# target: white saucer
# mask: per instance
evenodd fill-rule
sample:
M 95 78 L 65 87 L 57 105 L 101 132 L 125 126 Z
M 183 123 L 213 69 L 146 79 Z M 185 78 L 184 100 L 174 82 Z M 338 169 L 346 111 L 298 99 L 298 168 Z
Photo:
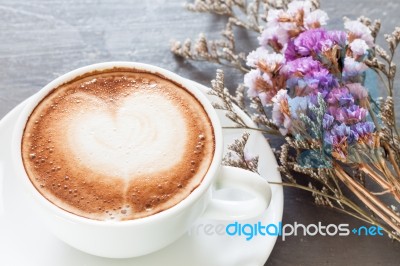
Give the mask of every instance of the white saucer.
M 60 241 L 47 231 L 29 207 L 30 202 L 24 193 L 18 186 L 14 179 L 10 159 L 10 141 L 14 123 L 24 105 L 23 102 L 0 121 L 0 265 L 5 266 L 13 265 L 52 266 L 90 265 L 103 266 L 124 265 L 157 266 L 163 265 L 168 266 L 257 266 L 264 265 L 270 254 L 276 242 L 276 236 L 257 236 L 247 242 L 244 236 L 208 235 L 202 230 L 193 230 L 171 245 L 155 253 L 145 256 L 131 259 L 115 260 L 97 257 L 86 254 L 72 248 Z M 252 132 L 246 149 L 253 155 L 259 155 L 259 173 L 269 181 L 280 182 L 281 178 L 276 166 L 276 161 L 269 145 L 260 132 Z M 281 221 L 283 210 L 283 192 L 280 186 L 272 185 L 272 199 L 269 207 L 263 216 L 244 222 L 248 223 L 277 224 Z M 244 130 L 232 129 L 224 129 L 224 136 L 225 146 L 241 135 Z M 196 225 L 205 224 L 230 224 L 225 222 L 199 219 Z M 220 118 L 223 126 L 229 126 L 232 122 L 220 111 Z M 249 117 L 239 110 L 243 119 L 251 126 L 252 122 Z M 192 83 L 206 92 L 207 88 L 197 83 Z

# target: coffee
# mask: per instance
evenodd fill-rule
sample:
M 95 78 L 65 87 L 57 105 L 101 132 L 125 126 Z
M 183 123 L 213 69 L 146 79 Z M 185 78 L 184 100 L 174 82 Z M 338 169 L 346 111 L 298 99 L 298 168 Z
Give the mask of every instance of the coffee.
M 93 72 L 79 77 L 56 88 L 38 104 L 27 121 L 22 141 L 22 156 L 25 169 L 33 185 L 45 198 L 62 209 L 77 215 L 96 220 L 130 220 L 152 215 L 172 207 L 187 197 L 201 182 L 208 170 L 214 155 L 215 143 L 212 125 L 206 112 L 200 102 L 189 92 L 181 86 L 159 75 L 130 69 L 115 68 L 110 70 Z

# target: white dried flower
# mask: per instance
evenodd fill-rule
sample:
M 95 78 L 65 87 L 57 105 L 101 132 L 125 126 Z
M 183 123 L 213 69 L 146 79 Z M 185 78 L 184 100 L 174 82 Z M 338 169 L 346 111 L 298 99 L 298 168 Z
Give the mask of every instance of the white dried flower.
M 266 49 L 264 47 L 260 47 L 253 51 L 247 56 L 247 65 L 251 67 L 258 67 L 260 63 L 262 64 L 269 69 L 275 69 L 276 67 L 281 65 L 284 61 L 284 56 L 281 54 L 275 53 L 271 53 Z
M 268 47 L 269 45 L 273 46 L 275 50 L 279 51 L 285 46 L 289 39 L 289 35 L 287 31 L 283 28 L 278 26 L 273 26 L 275 27 L 268 27 L 263 31 L 261 35 L 258 39 L 261 46 Z
M 367 54 L 369 47 L 366 42 L 365 40 L 361 39 L 356 39 L 349 44 L 351 50 L 355 56 L 363 56 Z
M 287 13 L 293 16 L 299 13 L 300 12 L 304 12 L 304 15 L 308 15 L 311 11 L 312 9 L 312 5 L 311 1 L 307 1 L 294 1 L 288 4 L 288 8 Z
M 329 18 L 326 12 L 323 11 L 318 9 L 318 10 L 313 11 L 307 15 L 305 16 L 304 21 L 305 28 L 310 29 L 314 28 L 318 28 L 322 25 L 326 25 Z
M 353 39 L 357 39 L 358 38 L 363 40 L 367 43 L 369 47 L 373 47 L 374 45 L 374 40 L 371 34 L 371 30 L 365 25 L 362 23 L 358 21 L 346 21 L 344 25 L 345 29 L 348 30 L 353 37 Z

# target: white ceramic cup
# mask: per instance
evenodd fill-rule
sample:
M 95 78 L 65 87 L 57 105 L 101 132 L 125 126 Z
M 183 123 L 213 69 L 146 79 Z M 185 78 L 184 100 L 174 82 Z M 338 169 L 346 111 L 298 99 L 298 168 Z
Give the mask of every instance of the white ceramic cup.
M 12 142 L 12 155 L 15 171 L 21 181 L 29 193 L 34 199 L 34 205 L 46 225 L 59 239 L 80 250 L 93 255 L 112 258 L 124 258 L 140 256 L 154 252 L 170 244 L 183 235 L 198 218 L 204 216 L 209 218 L 232 221 L 250 218 L 262 214 L 268 206 L 271 198 L 271 189 L 265 179 L 251 172 L 237 168 L 221 166 L 223 147 L 222 129 L 216 112 L 210 102 L 200 90 L 181 77 L 169 71 L 153 66 L 139 63 L 127 62 L 110 62 L 86 66 L 70 72 L 54 80 L 37 93 L 31 97 L 20 115 L 15 127 Z M 215 135 L 215 153 L 210 167 L 201 184 L 186 198 L 176 205 L 166 210 L 148 217 L 126 221 L 101 221 L 88 219 L 68 212 L 54 205 L 40 194 L 35 188 L 28 177 L 23 164 L 21 153 L 21 141 L 26 123 L 30 115 L 39 102 L 43 99 L 55 88 L 77 77 L 90 72 L 111 69 L 115 67 L 131 68 L 160 75 L 181 85 L 196 97 L 204 107 L 212 123 Z M 214 190 L 218 187 L 240 189 L 253 195 L 253 199 L 242 201 L 215 200 L 212 195 Z

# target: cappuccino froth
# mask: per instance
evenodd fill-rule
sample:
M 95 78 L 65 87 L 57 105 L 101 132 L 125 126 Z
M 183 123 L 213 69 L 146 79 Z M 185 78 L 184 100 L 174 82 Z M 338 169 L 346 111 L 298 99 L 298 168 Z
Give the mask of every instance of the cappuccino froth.
M 173 100 L 166 97 L 158 92 L 154 93 L 140 91 L 127 96 L 111 109 L 106 103 L 97 104 L 96 99 L 91 107 L 91 97 L 80 96 L 81 100 L 88 107 L 84 113 L 72 113 L 68 115 L 69 122 L 65 129 L 68 146 L 74 147 L 72 151 L 76 157 L 91 169 L 95 169 L 105 175 L 113 176 L 115 175 L 128 181 L 143 174 L 150 175 L 170 169 L 179 162 L 185 153 L 189 128 L 186 127 L 186 116 Z
M 149 216 L 169 208 L 183 200 L 200 184 L 208 169 L 214 155 L 214 137 L 211 123 L 204 109 L 197 99 L 181 86 L 155 74 L 143 73 L 128 69 L 115 69 L 106 71 L 93 73 L 76 79 L 53 90 L 35 109 L 27 122 L 23 138 L 22 151 L 24 165 L 30 179 L 39 192 L 50 201 L 64 210 L 85 217 L 98 220 L 129 220 Z

